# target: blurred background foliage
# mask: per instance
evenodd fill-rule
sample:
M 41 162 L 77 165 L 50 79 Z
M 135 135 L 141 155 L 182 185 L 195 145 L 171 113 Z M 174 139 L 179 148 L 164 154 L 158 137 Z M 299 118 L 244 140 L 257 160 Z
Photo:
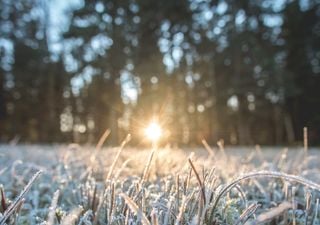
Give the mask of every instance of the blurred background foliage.
M 182 145 L 199 145 L 204 137 L 211 145 L 222 139 L 228 144 L 248 145 L 253 144 L 295 144 L 302 140 L 302 128 L 307 125 L 311 144 L 320 144 L 320 0 L 314 0 L 156 0 L 74 0 L 70 1 L 56 0 L 0 0 L 0 137 L 3 142 L 16 141 L 31 143 L 58 143 L 62 142 L 95 143 L 108 127 L 112 132 L 108 144 L 116 145 L 130 132 L 133 137 L 132 145 L 144 143 L 140 130 L 154 117 L 167 130 L 165 142 Z

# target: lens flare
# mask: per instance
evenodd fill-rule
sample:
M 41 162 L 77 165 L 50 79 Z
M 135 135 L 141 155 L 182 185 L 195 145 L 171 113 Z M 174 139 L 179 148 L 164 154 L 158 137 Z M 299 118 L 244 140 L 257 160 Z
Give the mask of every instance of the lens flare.
M 155 122 L 151 122 L 145 130 L 144 133 L 147 138 L 153 142 L 156 142 L 161 138 L 162 134 L 162 130 L 159 124 Z

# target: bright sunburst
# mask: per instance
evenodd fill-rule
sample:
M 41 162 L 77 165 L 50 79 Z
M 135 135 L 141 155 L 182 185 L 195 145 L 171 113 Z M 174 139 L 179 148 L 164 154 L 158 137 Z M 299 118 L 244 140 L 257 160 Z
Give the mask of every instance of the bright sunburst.
M 151 141 L 153 142 L 157 142 L 161 137 L 163 132 L 162 129 L 158 123 L 153 121 L 154 122 L 152 122 L 145 128 L 144 133 L 147 138 Z

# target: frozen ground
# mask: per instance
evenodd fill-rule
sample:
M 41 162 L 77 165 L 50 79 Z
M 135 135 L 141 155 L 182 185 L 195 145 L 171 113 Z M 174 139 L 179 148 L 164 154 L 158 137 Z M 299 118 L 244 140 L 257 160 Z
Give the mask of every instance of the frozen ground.
M 13 163 L 22 163 L 35 167 L 40 167 L 45 170 L 67 158 L 65 157 L 88 157 L 88 160 L 93 154 L 95 148 L 87 146 L 71 145 L 67 146 L 63 145 L 57 145 L 53 146 L 47 145 L 19 145 L 15 146 L 5 145 L 0 145 L 0 170 L 7 166 L 9 166 Z M 211 147 L 217 159 L 221 158 L 219 164 L 226 154 L 234 159 L 232 160 L 238 161 L 242 164 L 249 161 L 246 163 L 256 165 L 258 170 L 262 160 L 264 164 L 272 164 L 278 161 L 282 158 L 288 163 L 301 160 L 301 163 L 308 164 L 307 169 L 320 169 L 320 148 L 310 148 L 308 151 L 308 162 L 304 162 L 302 158 L 303 152 L 303 147 L 297 147 L 293 148 L 277 147 L 226 147 L 224 155 L 217 147 Z M 199 158 L 200 161 L 207 161 L 209 155 L 207 150 L 204 148 L 184 148 L 180 149 L 166 149 L 158 150 L 159 154 L 168 153 L 169 161 L 177 161 L 184 160 L 193 152 L 195 156 Z M 151 149 L 145 149 L 125 148 L 122 153 L 121 158 L 125 159 L 130 158 L 131 162 L 136 157 L 140 162 L 144 156 L 146 161 L 149 153 Z M 99 160 L 103 161 L 104 166 L 108 166 L 112 161 L 117 148 L 103 148 L 98 154 Z M 165 156 L 165 161 L 168 161 L 167 156 Z M 206 162 L 209 167 L 211 162 Z M 172 157 L 178 155 L 177 158 Z M 218 165 L 211 165 L 216 167 Z
M 6 224 L 144 224 L 258 224 L 319 224 L 319 216 L 320 166 L 320 150 L 311 148 L 306 156 L 302 148 L 236 147 L 228 147 L 223 150 L 216 148 L 209 150 L 203 148 L 191 149 L 159 149 L 153 153 L 150 149 L 140 149 L 126 148 L 121 151 L 117 148 L 108 148 L 97 151 L 93 148 L 74 145 L 68 146 L 50 146 L 22 145 L 12 146 L 0 145 L 0 183 L 6 200 L 0 196 L 0 225 L 10 205 L 14 205 L 19 194 L 38 170 L 44 171 L 31 185 L 31 189 L 24 196 L 24 203 L 18 206 L 7 220 Z M 235 188 L 228 190 L 223 196 L 219 197 L 220 190 L 244 174 L 251 174 L 257 171 L 264 171 L 256 177 L 237 182 Z M 306 180 L 299 181 L 285 178 L 289 175 L 296 175 Z M 266 172 L 275 173 L 277 179 L 269 175 Z
M 6 145 L 0 145 L 0 157 L 1 163 L 12 162 L 12 161 L 21 160 L 28 163 L 32 163 L 43 166 L 48 166 L 48 163 L 56 163 L 64 155 L 74 151 L 87 152 L 89 153 L 94 151 L 93 147 L 73 145 L 66 146 L 64 145 L 56 145 L 52 146 L 48 145 L 18 145 L 14 146 Z M 260 147 L 262 155 L 265 160 L 271 161 L 283 153 L 284 150 L 287 149 L 287 155 L 289 158 L 294 157 L 303 151 L 303 147 L 288 147 L 290 148 L 282 147 Z M 226 147 L 225 150 L 228 154 L 238 158 L 242 159 L 248 156 L 257 149 L 254 147 Z M 205 157 L 208 152 L 203 148 L 183 148 L 178 150 L 172 149 L 172 152 L 178 151 L 180 153 L 184 153 L 187 157 L 191 152 L 195 152 L 197 155 Z M 311 157 L 315 157 L 319 156 L 319 164 L 320 162 L 320 148 L 310 148 L 307 154 Z M 135 151 L 140 152 L 139 153 L 149 149 L 140 150 L 142 149 L 129 149 L 124 150 L 131 154 L 135 154 Z M 112 155 L 112 148 L 104 148 L 102 150 L 103 154 L 108 153 L 110 150 Z M 211 148 L 215 151 L 215 153 L 219 154 L 219 149 L 215 147 Z

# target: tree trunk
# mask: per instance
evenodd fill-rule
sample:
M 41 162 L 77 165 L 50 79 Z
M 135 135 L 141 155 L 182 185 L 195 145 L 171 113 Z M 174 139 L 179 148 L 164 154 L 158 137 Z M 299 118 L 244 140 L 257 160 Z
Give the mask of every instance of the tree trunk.
M 294 143 L 295 137 L 294 131 L 293 124 L 291 117 L 289 114 L 285 113 L 284 116 L 284 122 L 286 133 L 287 138 L 287 142 L 290 144 Z
M 238 137 L 239 143 L 237 144 L 243 145 L 253 144 L 250 134 L 249 124 L 248 117 L 248 113 L 246 97 L 245 95 L 238 95 L 239 104 L 238 119 L 237 129 L 238 131 Z
M 273 107 L 274 121 L 274 143 L 277 145 L 281 144 L 283 140 L 283 124 L 284 122 L 282 120 L 282 112 L 281 108 L 277 105 Z

